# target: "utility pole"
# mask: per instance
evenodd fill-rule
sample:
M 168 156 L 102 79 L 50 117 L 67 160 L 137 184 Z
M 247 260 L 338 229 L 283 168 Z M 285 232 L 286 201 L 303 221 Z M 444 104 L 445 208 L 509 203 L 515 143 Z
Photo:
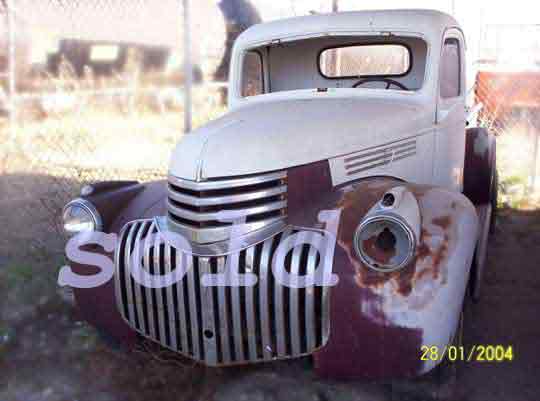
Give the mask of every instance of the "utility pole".
M 192 128 L 192 97 L 193 75 L 193 71 L 191 57 L 191 37 L 190 0 L 183 0 L 184 49 L 184 74 L 185 78 L 184 99 L 184 133 L 190 132 Z

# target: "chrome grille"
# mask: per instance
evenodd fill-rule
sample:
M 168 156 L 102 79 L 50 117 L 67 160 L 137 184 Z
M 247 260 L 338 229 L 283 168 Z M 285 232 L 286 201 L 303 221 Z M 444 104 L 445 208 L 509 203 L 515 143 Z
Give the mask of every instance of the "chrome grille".
M 158 232 L 157 223 L 153 220 L 139 220 L 127 224 L 121 232 L 116 253 L 115 287 L 118 307 L 125 320 L 141 334 L 173 350 L 210 365 L 221 365 L 269 360 L 293 357 L 309 354 L 326 342 L 329 333 L 328 288 L 315 286 L 302 289 L 287 288 L 275 281 L 270 265 L 275 251 L 281 241 L 297 231 L 288 229 L 239 253 L 239 273 L 249 271 L 257 275 L 258 283 L 251 287 L 205 287 L 201 285 L 201 277 L 206 273 L 223 273 L 228 256 L 200 257 L 186 254 L 166 244 L 156 246 L 147 242 L 150 234 Z M 173 271 L 178 260 L 184 257 L 190 267 L 184 278 L 172 286 L 161 289 L 146 288 L 135 282 L 129 273 L 132 253 L 137 252 L 136 241 L 144 241 L 146 245 L 143 254 L 135 256 L 142 259 L 144 267 L 151 273 L 159 276 Z M 313 272 L 321 258 L 315 248 L 305 245 L 295 247 L 286 258 L 286 270 L 302 275 Z
M 171 228 L 180 232 L 190 240 L 200 243 L 208 243 L 222 241 L 229 238 L 232 222 L 221 221 L 222 211 L 232 211 L 246 219 L 244 228 L 248 231 L 255 231 L 275 222 L 282 221 L 286 216 L 287 196 L 286 171 L 231 179 L 208 180 L 199 182 L 181 179 L 173 176 L 169 176 L 168 183 L 168 218 Z

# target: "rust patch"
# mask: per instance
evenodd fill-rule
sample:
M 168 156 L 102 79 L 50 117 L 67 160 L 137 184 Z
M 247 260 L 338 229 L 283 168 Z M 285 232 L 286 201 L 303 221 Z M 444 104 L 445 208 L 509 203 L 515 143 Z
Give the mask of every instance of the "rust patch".
M 432 220 L 433 224 L 442 228 L 443 230 L 447 230 L 449 227 L 451 223 L 451 221 L 450 216 L 443 216 L 441 217 L 435 218 Z
M 395 278 L 398 285 L 397 292 L 404 296 L 408 296 L 412 292 L 413 284 L 413 278 L 415 275 L 416 270 L 415 267 L 415 261 L 412 261 L 409 265 L 397 273 Z
M 451 225 L 451 218 L 448 216 L 432 219 L 433 224 L 443 229 L 444 235 L 441 241 L 434 246 L 432 241 L 433 235 L 423 228 L 420 241 L 417 247 L 416 256 L 408 266 L 396 272 L 384 273 L 376 272 L 359 262 L 359 267 L 357 268 L 355 280 L 359 287 L 372 287 L 376 288 L 382 286 L 388 281 L 393 280 L 396 285 L 396 292 L 401 295 L 406 297 L 410 295 L 416 283 L 425 280 L 429 277 L 434 280 L 441 279 L 441 286 L 447 283 L 447 272 L 444 265 L 449 253 L 449 235 L 448 230 Z M 373 252 L 370 256 L 377 260 L 388 262 L 394 254 L 390 255 L 381 251 L 374 243 L 375 239 L 373 237 L 363 242 L 369 242 L 364 249 L 371 249 Z M 426 261 L 427 264 L 424 269 L 418 270 L 417 262 Z
M 445 230 L 443 239 L 439 246 L 435 247 L 430 247 L 428 244 L 433 236 L 424 229 L 422 231 L 422 240 L 417 250 L 416 262 L 431 257 L 431 268 L 420 271 L 414 281 L 418 281 L 424 278 L 429 274 L 431 274 L 433 279 L 438 279 L 440 275 L 443 262 L 448 255 L 449 246 L 449 235 Z M 448 227 L 446 220 L 444 219 L 436 225 Z M 443 276 L 442 284 L 446 284 L 446 270 Z M 434 224 L 437 219 L 433 219 Z
M 417 247 L 416 255 L 417 259 L 423 259 L 429 256 L 431 251 L 427 244 L 425 243 L 424 239 L 429 235 L 425 229 L 423 227 L 421 234 L 421 241 L 419 245 Z
M 344 252 L 347 258 L 347 264 L 351 270 L 353 283 L 361 289 L 366 289 L 375 291 L 391 282 L 392 291 L 398 296 L 409 297 L 413 303 L 413 296 L 423 301 L 416 304 L 427 305 L 434 295 L 436 286 L 443 285 L 447 282 L 447 273 L 445 263 L 450 250 L 449 240 L 453 222 L 451 210 L 459 210 L 459 204 L 454 198 L 440 204 L 441 208 L 446 208 L 450 212 L 441 217 L 434 218 L 428 217 L 423 223 L 422 231 L 417 246 L 415 257 L 408 266 L 395 272 L 379 272 L 371 269 L 362 263 L 355 253 L 353 239 L 355 230 L 362 219 L 376 202 L 380 200 L 386 191 L 397 185 L 405 185 L 419 200 L 420 205 L 432 191 L 438 191 L 431 187 L 423 185 L 405 184 L 399 181 L 385 178 L 380 180 L 371 180 L 352 184 L 347 187 L 336 190 L 332 201 L 333 207 L 341 209 L 341 216 L 338 237 L 338 244 Z M 375 244 L 376 238 L 372 237 L 364 241 L 363 247 L 374 260 L 378 260 L 383 264 L 388 262 L 395 256 L 394 252 L 382 252 Z M 422 283 L 422 294 L 416 294 L 413 290 L 417 283 Z M 433 280 L 433 284 L 431 289 L 429 282 Z M 424 290 L 430 292 L 424 295 Z M 436 193 L 432 195 L 438 197 Z
M 413 278 L 415 275 L 415 264 L 413 260 L 409 265 L 398 271 L 394 272 L 378 272 L 373 270 L 362 264 L 356 271 L 355 281 L 360 288 L 368 287 L 371 288 L 375 288 L 383 286 L 387 282 L 393 280 L 397 286 L 397 291 L 400 295 L 407 296 L 411 293 L 414 282 Z
M 446 258 L 448 251 L 448 238 L 445 237 L 444 241 L 443 242 L 439 248 L 435 253 L 433 257 L 433 274 L 434 280 L 438 278 L 440 274 L 442 261 Z M 443 281 L 443 284 L 446 283 L 446 277 Z
M 366 254 L 379 263 L 384 264 L 388 264 L 391 260 L 396 254 L 396 248 L 392 247 L 387 250 L 382 249 L 378 244 L 378 236 L 375 235 L 367 239 L 362 242 L 363 247 L 362 247 Z
M 377 272 L 364 265 L 355 255 L 352 242 L 355 230 L 362 218 L 376 202 L 380 200 L 383 194 L 392 187 L 402 184 L 398 181 L 386 180 L 382 182 L 373 181 L 357 184 L 353 191 L 342 192 L 342 196 L 338 204 L 343 210 L 339 238 L 339 243 L 346 252 L 350 262 L 355 268 L 355 282 L 361 288 L 378 288 L 390 281 L 394 282 L 400 295 L 407 296 L 412 292 L 416 267 L 414 259 L 407 267 L 395 272 Z M 388 263 L 395 254 L 395 250 L 384 252 L 375 245 L 376 237 L 372 237 L 364 241 L 364 248 L 373 259 L 378 260 L 382 263 Z M 428 254 L 430 249 L 426 247 L 426 251 Z M 424 191 L 428 188 L 419 187 Z
M 342 215 L 338 240 L 339 245 L 345 250 L 350 265 L 354 266 L 355 272 L 355 281 L 358 287 L 362 288 L 367 287 L 376 288 L 381 286 L 390 280 L 396 277 L 399 272 L 387 273 L 383 273 L 375 271 L 364 265 L 355 254 L 353 240 L 355 230 L 362 219 L 376 202 L 380 200 L 383 194 L 389 189 L 401 183 L 398 181 L 392 180 L 376 181 L 374 180 L 355 184 L 352 191 L 341 191 L 339 200 L 336 205 L 342 209 Z M 390 260 L 393 255 L 379 255 L 374 244 L 375 238 L 373 238 L 371 243 L 368 242 L 364 249 L 372 249 L 373 252 L 370 256 L 377 260 Z
M 377 287 L 381 286 L 390 279 L 390 275 L 393 273 L 384 273 L 375 271 L 360 263 L 359 262 L 360 266 L 356 269 L 355 281 L 359 287 Z

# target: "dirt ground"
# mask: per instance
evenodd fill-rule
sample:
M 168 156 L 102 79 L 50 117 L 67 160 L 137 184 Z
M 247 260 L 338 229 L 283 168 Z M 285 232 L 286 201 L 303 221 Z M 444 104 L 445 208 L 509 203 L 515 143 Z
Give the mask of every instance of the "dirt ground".
M 491 243 L 488 270 L 484 279 L 484 287 L 481 302 L 469 308 L 466 315 L 465 341 L 468 345 L 477 344 L 494 344 L 513 345 L 515 352 L 515 360 L 510 363 L 485 363 L 462 366 L 461 382 L 465 390 L 466 400 L 538 400 L 540 393 L 540 323 L 539 319 L 540 291 L 540 209 L 531 211 L 508 211 L 500 217 L 496 234 Z
M 68 294 L 58 289 L 55 282 L 57 269 L 63 260 L 58 256 L 33 254 L 31 260 L 12 256 L 0 258 L 1 313 L 0 332 L 0 401 L 62 401 L 165 400 L 214 401 L 243 400 L 280 401 L 285 400 L 341 401 L 432 400 L 435 392 L 420 390 L 413 385 L 397 389 L 388 384 L 369 383 L 360 381 L 343 383 L 320 381 L 309 370 L 309 359 L 233 369 L 207 369 L 179 360 L 171 360 L 158 351 L 146 352 L 142 350 L 129 353 L 113 348 L 90 327 L 79 321 Z M 513 345 L 515 359 L 511 362 L 462 363 L 458 365 L 458 376 L 453 399 L 463 401 L 536 401 L 540 392 L 540 366 L 538 348 L 540 344 L 540 327 L 538 309 L 540 298 L 540 210 L 522 211 L 508 209 L 500 216 L 496 232 L 491 241 L 491 249 L 481 302 L 468 307 L 465 318 L 465 342 L 468 347 L 476 344 Z

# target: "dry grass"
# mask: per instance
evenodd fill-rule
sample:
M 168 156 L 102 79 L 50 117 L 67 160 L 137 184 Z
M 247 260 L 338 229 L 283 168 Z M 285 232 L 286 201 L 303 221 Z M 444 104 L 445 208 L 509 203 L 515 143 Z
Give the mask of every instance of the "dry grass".
M 516 209 L 524 209 L 537 208 L 540 204 L 540 176 L 539 174 L 540 160 L 536 160 L 536 187 L 532 188 L 532 180 L 534 161 L 534 154 L 533 150 L 535 137 L 527 121 L 516 120 L 513 124 L 509 125 L 497 138 L 497 165 L 499 176 L 499 203 L 503 206 L 510 207 Z
M 35 84 L 44 87 L 48 85 L 54 89 L 49 95 L 18 101 L 17 125 L 10 127 L 6 118 L 0 118 L 0 209 L 4 211 L 16 208 L 18 212 L 16 218 L 10 213 L 0 213 L 0 222 L 9 234 L 0 239 L 0 248 L 9 247 L 16 240 L 27 238 L 46 247 L 51 234 L 57 234 L 60 209 L 86 183 L 114 179 L 147 181 L 164 178 L 172 149 L 182 136 L 183 128 L 182 89 L 176 88 L 149 90 L 149 76 L 142 77 L 135 73 L 124 75 L 132 80 L 122 84 L 133 90 L 113 95 L 99 91 L 123 83 L 112 78 L 108 81 L 91 77 L 79 79 L 65 66 L 66 70 L 57 78 L 41 76 Z M 216 90 L 200 87 L 193 91 L 194 127 L 201 125 L 225 112 L 220 93 Z M 80 90 L 92 90 L 92 94 L 81 94 Z

